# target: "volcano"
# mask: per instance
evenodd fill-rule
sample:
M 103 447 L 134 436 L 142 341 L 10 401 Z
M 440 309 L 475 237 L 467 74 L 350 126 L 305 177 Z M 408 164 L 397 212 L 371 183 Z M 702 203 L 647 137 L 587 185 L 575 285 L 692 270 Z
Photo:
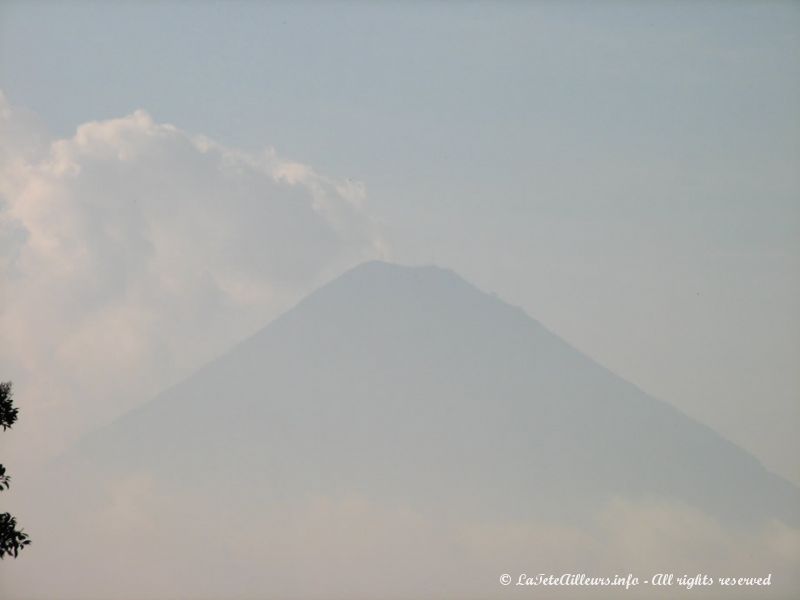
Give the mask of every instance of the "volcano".
M 727 523 L 755 523 L 773 518 L 797 527 L 800 496 L 796 487 L 765 469 L 754 457 L 708 428 L 620 378 L 557 337 L 523 311 L 475 288 L 451 271 L 434 267 L 407 267 L 371 261 L 355 268 L 310 295 L 288 312 L 186 380 L 81 442 L 78 453 L 107 473 L 148 470 L 163 480 L 201 490 L 213 484 L 255 498 L 290 498 L 298 494 L 356 490 L 374 497 L 451 510 L 525 518 L 526 514 L 570 516 L 574 519 L 609 498 L 662 499 L 694 507 Z
M 653 398 L 570 346 L 529 316 L 444 269 L 370 262 L 348 271 L 184 381 L 83 439 L 51 468 L 20 514 L 36 541 L 0 582 L 0 596 L 12 598 L 107 600 L 376 599 L 509 598 L 506 583 L 549 578 L 660 581 L 667 577 L 749 577 L 772 582 L 771 587 L 750 590 L 759 597 L 797 598 L 800 494 L 795 486 L 765 469 L 753 456 L 659 399 Z M 538 597 L 619 598 L 619 590 L 579 589 L 528 589 Z M 623 593 L 639 599 L 672 590 L 640 585 Z M 719 585 L 707 597 L 729 598 L 730 590 Z M 53 512 L 52 494 L 58 493 L 59 512 Z

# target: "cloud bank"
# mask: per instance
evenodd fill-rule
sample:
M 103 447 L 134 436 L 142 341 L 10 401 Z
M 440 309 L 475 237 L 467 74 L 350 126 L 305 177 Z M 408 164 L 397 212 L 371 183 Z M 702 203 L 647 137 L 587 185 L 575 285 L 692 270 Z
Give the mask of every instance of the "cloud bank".
M 24 454 L 55 451 L 79 432 L 104 421 L 161 390 L 269 320 L 317 284 L 361 260 L 386 255 L 386 247 L 366 208 L 363 184 L 318 173 L 313 167 L 284 159 L 270 148 L 258 153 L 245 152 L 159 122 L 142 109 L 121 118 L 85 123 L 68 139 L 50 139 L 35 115 L 13 106 L 0 95 L 0 378 L 14 380 L 22 418 L 10 437 L 15 443 L 34 438 L 36 448 L 24 448 Z
M 378 499 L 357 491 L 308 495 L 282 502 L 240 497 L 235 490 L 210 490 L 208 495 L 193 494 L 143 471 L 120 477 L 83 490 L 100 490 L 100 494 L 84 492 L 80 505 L 57 512 L 43 508 L 30 511 L 50 537 L 26 550 L 25 559 L 8 564 L 5 590 L 11 598 L 77 598 L 105 600 L 193 598 L 415 598 L 675 598 L 688 594 L 705 598 L 793 598 L 799 582 L 796 570 L 800 532 L 774 521 L 752 529 L 730 529 L 704 513 L 679 503 L 614 499 L 600 505 L 581 523 L 533 515 L 528 519 L 490 517 L 461 512 L 457 505 L 447 512 Z M 758 588 L 653 586 L 642 585 L 629 589 L 593 587 L 503 587 L 498 578 L 505 572 L 518 581 L 519 575 L 582 573 L 592 577 L 636 576 L 642 581 L 662 572 L 694 578 L 699 572 L 714 577 L 773 577 L 771 586 Z

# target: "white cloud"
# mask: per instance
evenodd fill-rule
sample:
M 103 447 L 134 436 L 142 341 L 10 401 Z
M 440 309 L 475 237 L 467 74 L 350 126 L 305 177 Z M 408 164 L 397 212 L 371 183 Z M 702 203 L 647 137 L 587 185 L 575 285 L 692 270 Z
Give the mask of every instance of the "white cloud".
M 272 149 L 250 154 L 157 122 L 142 109 L 122 118 L 82 124 L 70 139 L 49 140 L 34 115 L 12 106 L 0 95 L 0 379 L 14 379 L 23 416 L 16 428 L 38 438 L 36 446 L 54 447 L 89 426 L 143 400 L 218 353 L 283 310 L 305 292 L 350 265 L 386 253 L 383 243 L 364 207 L 365 193 L 362 183 L 322 175 L 309 166 L 281 159 Z

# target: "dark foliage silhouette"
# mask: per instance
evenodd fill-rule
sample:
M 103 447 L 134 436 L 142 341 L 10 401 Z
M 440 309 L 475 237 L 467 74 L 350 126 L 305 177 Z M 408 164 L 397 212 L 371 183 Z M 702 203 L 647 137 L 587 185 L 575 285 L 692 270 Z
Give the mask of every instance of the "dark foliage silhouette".
M 0 560 L 7 555 L 17 557 L 20 550 L 31 543 L 29 537 L 22 530 L 18 530 L 16 520 L 10 513 L 0 513 Z M 5 430 L 11 427 L 17 421 L 18 409 L 13 406 L 11 382 L 2 382 L 0 386 L 0 427 Z M 0 463 L 0 491 L 8 490 L 11 477 L 7 474 L 4 466 Z

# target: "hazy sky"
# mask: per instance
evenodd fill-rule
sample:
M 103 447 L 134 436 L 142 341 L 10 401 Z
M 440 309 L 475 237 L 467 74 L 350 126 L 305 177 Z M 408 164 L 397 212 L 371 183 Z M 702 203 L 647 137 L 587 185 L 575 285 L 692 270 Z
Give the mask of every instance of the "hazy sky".
M 66 440 L 170 384 L 266 321 L 310 288 L 359 260 L 378 256 L 409 264 L 438 263 L 512 302 L 621 376 L 709 424 L 755 454 L 770 468 L 800 483 L 800 315 L 800 5 L 789 2 L 294 3 L 0 3 L 0 137 L 0 351 L 1 379 L 13 378 L 32 418 L 18 429 Z

